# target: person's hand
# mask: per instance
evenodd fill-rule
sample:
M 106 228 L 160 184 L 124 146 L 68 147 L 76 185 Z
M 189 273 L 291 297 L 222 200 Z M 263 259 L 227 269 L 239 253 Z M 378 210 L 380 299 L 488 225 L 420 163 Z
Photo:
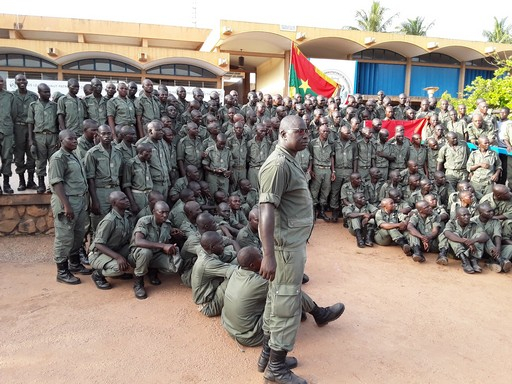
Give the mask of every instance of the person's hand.
M 275 279 L 276 266 L 275 258 L 265 257 L 263 257 L 261 264 L 259 273 L 264 279 L 272 281 Z
M 75 214 L 74 216 L 74 212 L 71 206 L 72 205 L 66 204 L 64 206 L 64 216 L 70 221 L 74 220 Z
M 121 256 L 116 259 L 120 271 L 126 271 L 129 267 L 129 265 L 127 261 L 124 257 Z
M 497 173 L 493 174 L 491 177 L 491 181 L 493 182 L 497 182 L 499 178 L 499 174 Z
M 336 180 L 336 176 L 335 172 L 332 172 L 331 175 L 331 179 L 330 177 L 331 182 L 334 182 Z
M 500 253 L 498 249 L 495 247 L 494 247 L 490 249 L 490 253 L 491 255 L 494 259 L 498 259 L 500 257 Z
M 163 250 L 164 253 L 168 255 L 174 255 L 176 252 L 176 244 L 165 244 L 162 250 Z
M 404 231 L 406 230 L 408 225 L 408 221 L 403 221 L 399 223 L 399 229 L 400 231 Z
M 225 178 L 229 178 L 231 176 L 232 172 L 232 171 L 227 170 L 223 172 L 223 174 Z
M 508 153 L 509 151 L 509 153 L 512 152 L 512 147 L 507 145 L 506 149 Z
M 134 203 L 130 205 L 130 211 L 135 215 L 137 215 L 140 211 L 141 210 L 139 206 L 134 201 Z
M 96 215 L 100 215 L 101 213 L 101 211 L 100 206 L 98 201 L 94 201 L 91 203 L 91 207 L 90 209 L 91 213 L 95 214 Z
M 483 162 L 479 164 L 480 167 L 485 169 L 489 169 L 490 168 L 490 164 L 485 162 Z

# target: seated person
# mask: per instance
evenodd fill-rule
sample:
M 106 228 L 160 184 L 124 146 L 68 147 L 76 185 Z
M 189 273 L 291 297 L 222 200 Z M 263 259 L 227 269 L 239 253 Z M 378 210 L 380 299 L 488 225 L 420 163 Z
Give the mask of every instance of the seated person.
M 391 245 L 393 242 L 399 245 L 407 256 L 412 256 L 411 248 L 404 234 L 407 228 L 408 221 L 400 220 L 398 212 L 396 209 L 395 202 L 390 198 L 386 198 L 381 201 L 381 208 L 375 213 L 375 224 L 377 229 L 375 235 L 375 243 L 382 245 Z
M 353 196 L 353 203 L 343 208 L 343 217 L 345 217 L 348 223 L 349 232 L 356 237 L 356 243 L 358 247 L 363 248 L 366 246 L 373 247 L 373 238 L 375 230 L 375 221 L 374 219 L 377 208 L 367 202 L 364 194 L 360 192 L 356 192 Z
M 207 316 L 211 317 L 220 315 L 224 302 L 224 293 L 229 279 L 236 268 L 236 264 L 232 264 L 221 261 L 219 256 L 224 252 L 224 248 L 222 236 L 216 232 L 212 231 L 208 231 L 201 235 L 200 246 L 198 249 L 198 257 L 192 268 L 191 280 L 191 284 L 194 303 L 200 305 L 200 312 Z
M 216 215 L 214 216 L 215 220 L 218 225 L 220 229 L 226 237 L 232 238 L 236 238 L 238 234 L 239 229 L 232 226 L 230 219 L 231 213 L 231 209 L 228 203 L 222 202 L 217 205 Z
M 233 192 L 232 195 L 236 195 L 240 197 L 241 204 L 241 208 L 245 215 L 247 217 L 251 209 L 257 204 L 259 199 L 257 190 L 253 188 L 249 180 L 247 179 L 241 179 L 238 184 L 239 189 Z
M 230 208 L 230 215 L 229 222 L 232 227 L 239 230 L 244 227 L 248 223 L 247 218 L 244 213 L 241 209 L 241 203 L 239 195 L 230 195 L 228 199 L 228 203 Z

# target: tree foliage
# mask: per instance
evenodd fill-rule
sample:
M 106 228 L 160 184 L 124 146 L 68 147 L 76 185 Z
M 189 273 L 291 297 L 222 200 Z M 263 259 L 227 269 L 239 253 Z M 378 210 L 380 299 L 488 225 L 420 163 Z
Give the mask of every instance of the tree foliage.
M 443 99 L 447 99 L 452 105 L 465 104 L 468 112 L 472 112 L 476 107 L 476 100 L 482 98 L 486 100 L 490 108 L 495 109 L 503 107 L 508 107 L 512 110 L 512 59 L 500 59 L 496 58 L 498 68 L 494 73 L 494 77 L 490 79 L 485 79 L 478 77 L 469 85 L 465 87 L 463 98 L 455 98 L 445 92 L 442 96 Z
M 403 22 L 398 26 L 396 28 L 397 32 L 408 35 L 425 36 L 430 28 L 434 25 L 434 21 L 427 25 L 424 25 L 424 17 L 419 16 L 414 19 L 407 19 L 407 21 Z
M 512 44 L 511 26 L 506 24 L 507 17 L 503 18 L 504 19 L 499 20 L 494 16 L 494 31 L 488 31 L 484 30 L 483 35 L 487 40 L 488 42 L 501 43 Z
M 398 13 L 386 19 L 385 18 L 385 14 L 389 9 L 382 6 L 379 1 L 373 1 L 369 13 L 361 9 L 356 12 L 355 19 L 357 23 L 357 27 L 349 26 L 344 29 L 355 30 L 374 32 L 386 32 L 388 27 L 390 26 L 394 18 L 394 17 L 398 16 Z

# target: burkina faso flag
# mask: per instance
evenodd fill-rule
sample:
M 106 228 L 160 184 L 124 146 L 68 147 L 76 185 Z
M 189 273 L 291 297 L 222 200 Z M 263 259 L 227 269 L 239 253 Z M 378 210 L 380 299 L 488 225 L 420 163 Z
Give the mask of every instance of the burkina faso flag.
M 292 44 L 290 68 L 289 73 L 289 96 L 292 97 L 299 93 L 303 96 L 308 93 L 314 96 L 321 95 L 328 97 L 335 96 L 338 91 L 339 85 L 333 80 L 326 75 L 311 63 L 298 48 L 296 44 Z

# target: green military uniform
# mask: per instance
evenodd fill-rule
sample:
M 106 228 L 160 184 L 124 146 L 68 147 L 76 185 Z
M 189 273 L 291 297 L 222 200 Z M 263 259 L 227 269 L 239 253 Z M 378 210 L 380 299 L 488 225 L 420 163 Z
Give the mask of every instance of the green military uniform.
M 82 134 L 77 140 L 78 144 L 77 147 L 74 152 L 77 157 L 83 161 L 84 161 L 86 153 L 92 148 L 95 146 L 94 141 L 88 141 L 86 137 Z
M 446 225 L 445 232 L 449 231 L 459 236 L 459 237 L 468 238 L 472 239 L 480 236 L 482 232 L 485 232 L 485 229 L 476 222 L 471 220 L 465 228 L 461 227 L 456 219 L 450 219 Z M 448 240 L 448 242 L 456 257 L 460 259 L 460 255 L 468 249 L 465 245 L 454 241 Z M 483 256 L 484 244 L 479 242 L 475 242 L 474 244 L 476 251 L 472 254 L 467 256 L 474 257 L 479 259 Z
M 178 145 L 173 142 L 169 143 L 165 142 L 164 144 L 166 144 L 168 149 L 167 153 L 169 157 L 168 163 L 168 167 L 170 172 L 170 184 L 172 185 L 176 182 L 179 177 L 179 174 L 177 162 L 177 146 Z
M 233 195 L 240 197 L 241 205 L 241 209 L 244 213 L 247 218 L 248 215 L 252 208 L 258 204 L 259 195 L 257 190 L 253 188 L 251 188 L 251 190 L 246 194 L 245 195 L 239 190 L 232 192 L 232 196 Z
M 359 208 L 355 204 L 351 204 L 343 208 L 342 213 L 343 213 L 343 217 L 347 218 L 349 232 L 353 235 L 355 235 L 355 231 L 363 229 L 362 222 L 362 217 L 352 218 L 348 218 L 347 214 L 356 213 L 374 213 L 378 208 L 371 204 L 368 203 L 363 206 Z M 370 219 L 367 224 L 367 228 L 373 228 L 375 225 L 375 219 Z
M 199 170 L 201 180 L 203 175 L 202 160 L 202 156 L 203 152 L 202 145 L 202 141 L 200 137 L 196 137 L 194 141 L 187 135 L 180 140 L 177 146 L 177 161 L 183 161 L 183 167 L 185 168 L 189 165 L 193 165 Z
M 252 138 L 247 144 L 248 154 L 248 165 L 249 165 L 247 177 L 251 183 L 254 188 L 259 189 L 259 180 L 258 175 L 262 165 L 269 156 L 270 152 L 271 143 L 265 138 L 262 139 L 261 142 L 256 140 L 256 138 Z
M 339 140 L 334 142 L 333 146 L 334 152 L 334 169 L 336 177 L 335 181 L 331 183 L 331 188 L 330 207 L 334 209 L 338 209 L 340 205 L 340 192 L 343 184 L 348 183 L 350 174 L 354 172 L 354 160 L 356 159 L 357 151 L 356 144 L 350 140 L 345 141 Z
M 147 241 L 158 243 L 171 243 L 171 223 L 165 222 L 159 227 L 153 215 L 150 215 L 139 218 L 133 232 L 130 247 L 130 252 L 128 260 L 134 269 L 135 276 L 143 276 L 147 274 L 149 268 L 154 268 L 165 274 L 177 273 L 182 264 L 181 254 L 169 255 L 159 250 L 155 250 L 147 248 L 137 247 L 134 242 L 136 233 L 141 233 Z
M 467 167 L 467 171 L 471 173 L 471 178 L 470 182 L 476 192 L 483 195 L 492 191 L 492 185 L 495 183 L 491 181 L 491 178 L 498 169 L 502 169 L 502 164 L 498 155 L 495 151 L 491 150 L 482 151 L 478 149 L 469 154 L 466 166 Z M 480 167 L 472 172 L 470 171 L 471 167 L 483 163 L 489 164 L 489 168 Z
M 387 230 L 380 227 L 383 223 L 399 223 L 402 221 L 399 217 L 398 211 L 396 210 L 388 214 L 385 210 L 379 209 L 375 215 L 375 224 L 377 229 L 375 235 L 375 243 L 386 246 L 391 244 L 404 237 L 404 236 L 397 228 L 393 229 Z
M 88 188 L 86 174 L 82 163 L 75 155 L 60 148 L 50 159 L 48 176 L 52 191 L 51 204 L 54 220 L 55 233 L 54 252 L 54 261 L 58 264 L 66 261 L 70 255 L 77 254 L 82 244 L 86 232 L 87 214 L 87 203 L 86 196 Z M 73 220 L 67 218 L 64 214 L 64 206 L 55 192 L 54 187 L 58 182 L 63 184 L 65 193 L 68 199 L 74 214 Z
M 439 153 L 439 148 L 436 150 L 432 149 L 429 147 L 427 147 L 427 167 L 429 175 L 429 177 L 432 181 L 434 178 L 434 174 L 437 170 L 437 160 Z
M 247 154 L 248 156 L 247 141 L 244 136 L 239 140 L 236 136 L 232 136 L 228 138 L 226 147 L 231 151 L 232 157 L 232 178 L 233 182 L 232 185 L 236 187 L 241 179 L 247 179 Z
M 11 167 L 14 142 L 14 113 L 13 109 L 14 97 L 12 93 L 1 89 L 0 94 L 0 155 L 2 164 L 1 173 L 5 176 L 10 177 L 12 173 Z
M 268 293 L 269 282 L 253 271 L 245 270 L 239 267 L 234 272 L 229 279 L 226 289 L 224 299 L 224 305 L 222 309 L 221 322 L 228 334 L 241 344 L 247 346 L 256 346 L 261 344 L 263 340 L 263 314 Z M 315 304 L 309 296 L 302 292 L 301 299 L 303 311 L 310 312 L 315 308 Z
M 192 269 L 191 279 L 192 295 L 195 304 L 201 305 L 201 313 L 209 317 L 220 315 L 224 302 L 224 295 L 228 280 L 237 266 L 233 264 L 226 263 L 220 260 L 218 255 L 214 254 L 208 254 L 200 245 L 198 248 L 197 259 Z
M 98 100 L 94 95 L 95 94 L 90 94 L 83 99 L 85 105 L 86 111 L 86 116 L 90 119 L 94 120 L 100 125 L 107 124 L 107 103 L 108 99 L 102 95 Z
M 451 121 L 451 120 L 446 123 L 445 124 L 446 128 L 448 132 L 455 132 L 457 135 L 458 141 L 466 141 L 467 128 L 467 124 L 465 120 L 461 119 L 463 120 L 458 120 L 455 122 Z
M 183 222 L 183 221 L 187 219 L 184 211 L 184 207 L 185 203 L 180 199 L 175 203 L 170 211 L 169 215 L 168 220 L 172 225 L 173 227 L 178 228 L 180 227 Z
M 226 148 L 219 150 L 216 145 L 214 145 L 207 148 L 205 155 L 202 161 L 203 166 L 207 166 L 212 169 L 231 170 L 232 156 L 231 152 Z M 214 193 L 219 190 L 224 191 L 227 195 L 229 192 L 229 177 L 225 177 L 223 174 L 215 173 L 211 171 L 206 171 L 206 181 L 208 182 L 210 191 Z
M 331 190 L 331 175 L 334 170 L 331 167 L 331 160 L 334 156 L 333 143 L 327 139 L 325 141 L 321 141 L 319 137 L 314 139 L 309 142 L 309 149 L 312 161 L 312 169 L 315 175 L 311 182 L 310 188 L 314 206 L 315 205 L 319 204 L 324 207 L 327 203 L 327 199 Z
M 425 165 L 427 162 L 427 150 L 425 146 L 421 145 L 417 148 L 413 145 L 411 145 L 409 151 L 409 156 L 408 160 L 412 160 L 416 162 L 418 166 L 418 172 L 422 178 L 426 177 L 424 169 L 425 169 Z
M 121 153 L 122 162 L 120 174 L 122 178 L 124 168 L 128 161 L 134 157 L 135 157 L 137 153 L 136 150 L 136 146 L 132 144 L 128 144 L 123 141 L 121 141 L 121 142 L 115 145 L 116 149 Z
M 381 179 L 385 181 L 388 179 L 389 165 L 389 160 L 384 157 L 377 155 L 377 152 L 383 152 L 386 156 L 391 156 L 391 149 L 390 144 L 386 143 L 382 144 L 379 140 L 375 140 L 375 166 L 380 170 L 381 174 Z
M 85 105 L 82 99 L 78 97 L 72 97 L 69 93 L 64 96 L 60 97 L 57 103 L 58 107 L 57 110 L 57 114 L 64 116 L 65 123 L 65 127 L 75 133 L 77 137 L 81 135 L 83 131 L 83 127 L 82 125 L 86 115 L 86 110 Z
M 310 235 L 313 225 L 313 204 L 304 173 L 295 159 L 287 150 L 278 144 L 261 168 L 259 175 L 260 183 L 260 204 L 269 203 L 275 205 L 275 223 L 274 238 L 276 265 L 275 279 L 269 283 L 269 289 L 264 314 L 264 323 L 263 327 L 265 334 L 270 334 L 269 346 L 274 350 L 282 350 L 289 351 L 293 348 L 301 317 L 301 287 L 306 259 L 306 242 Z
M 135 107 L 136 116 L 140 116 L 142 123 L 144 132 L 147 136 L 147 125 L 153 120 L 160 120 L 162 113 L 162 108 L 161 104 L 158 99 L 153 95 L 149 97 L 144 93 L 136 100 Z
M 186 176 L 179 178 L 170 189 L 169 195 L 172 196 L 179 196 L 180 192 L 188 186 L 189 182 L 188 178 Z
M 365 184 L 364 186 L 366 191 L 368 202 L 373 205 L 379 205 L 381 200 L 380 195 L 381 188 L 383 187 L 384 183 L 382 180 L 378 180 L 376 183 L 372 183 L 369 179 Z
M 123 126 L 127 125 L 136 126 L 135 105 L 128 97 L 124 98 L 124 99 L 118 96 L 107 101 L 107 110 L 106 115 L 114 118 L 115 125 Z
M 89 255 L 89 261 L 92 268 L 101 271 L 102 276 L 121 276 L 124 272 L 120 270 L 117 261 L 113 258 L 99 251 L 96 247 L 97 244 L 101 244 L 118 253 L 128 260 L 130 248 L 130 239 L 132 231 L 132 227 L 128 211 L 123 217 L 115 210 L 111 210 L 99 223 L 97 227 L 93 242 L 91 243 Z
M 152 140 L 149 136 L 141 139 L 138 143 L 147 143 L 152 145 L 152 155 L 149 162 L 151 177 L 153 184 L 153 189 L 163 194 L 164 198 L 167 196 L 170 185 L 170 181 L 168 163 L 169 156 L 168 151 L 163 140 Z
M 130 188 L 134 199 L 136 203 L 141 210 L 148 206 L 149 203 L 148 198 L 149 193 L 153 190 L 153 185 L 149 163 L 143 162 L 137 157 L 133 157 L 123 166 L 122 189 Z
M 367 142 L 364 138 L 357 141 L 357 171 L 360 175 L 363 181 L 369 180 L 369 171 L 375 158 L 375 145 L 373 141 L 369 139 Z
M 484 116 L 484 120 L 481 128 L 479 129 L 475 126 L 473 122 L 469 123 L 467 127 L 468 135 L 468 140 L 472 142 L 474 141 L 478 141 L 478 138 L 483 135 L 487 136 L 491 144 L 496 140 L 497 136 L 496 127 L 494 124 L 490 124 L 486 121 Z
M 504 239 L 512 239 L 512 201 L 508 200 L 504 201 L 500 201 L 495 199 L 492 192 L 482 196 L 479 202 L 480 204 L 487 201 L 495 211 L 495 215 L 498 216 L 504 215 L 506 219 L 501 222 L 502 228 L 502 235 Z
M 389 152 L 391 156 L 395 157 L 395 160 L 389 163 L 389 170 L 397 170 L 395 169 L 402 170 L 407 167 L 407 162 L 409 158 L 409 152 L 411 145 L 404 139 L 403 145 L 399 145 L 395 142 L 389 144 Z
M 346 182 L 342 187 L 340 193 L 340 201 L 342 202 L 346 199 L 349 203 L 353 203 L 353 195 L 358 192 L 363 193 L 366 198 L 368 199 L 368 197 L 366 189 L 364 183 L 359 186 L 360 187 L 354 188 L 350 182 Z
M 240 224 L 245 225 L 249 222 L 248 221 L 247 218 L 241 209 L 234 211 L 236 210 L 231 209 L 230 217 L 229 220 L 229 224 L 233 227 Z
M 87 152 L 84 160 L 87 180 L 93 179 L 95 183 L 96 194 L 100 207 L 100 215 L 91 214 L 91 225 L 94 232 L 99 222 L 108 212 L 111 208 L 109 200 L 110 193 L 114 191 L 120 191 L 120 174 L 122 161 L 121 154 L 115 147 L 111 147 L 110 151 L 106 150 L 100 143 L 92 148 Z
M 250 225 L 247 225 L 241 229 L 240 230 L 237 236 L 236 240 L 239 244 L 241 248 L 248 246 L 252 246 L 257 248 L 261 250 L 262 246 L 261 241 L 258 235 L 258 233 L 254 233 L 249 226 Z
M 438 159 L 437 158 L 438 163 L 444 163 L 445 172 L 446 178 L 450 183 L 454 189 L 459 181 L 468 179 L 468 173 L 466 167 L 469 151 L 466 143 L 462 143 L 455 146 L 450 146 L 448 143 L 439 150 Z
M 18 89 L 12 92 L 14 99 L 13 105 L 14 115 L 14 160 L 16 167 L 16 174 L 22 174 L 26 172 L 35 172 L 35 160 L 28 145 L 28 125 L 27 121 L 29 106 L 31 103 L 38 100 L 38 95 L 31 91 L 27 90 L 25 94 L 21 94 Z
M 389 197 L 388 195 L 390 190 L 393 189 L 397 189 L 401 191 L 402 193 L 402 186 L 399 182 L 395 187 L 389 180 L 385 182 L 384 182 L 380 190 L 379 195 L 379 200 L 381 200 L 387 197 Z
M 446 182 L 445 184 L 440 186 L 435 183 L 432 184 L 432 188 L 431 193 L 437 196 L 439 203 L 440 204 L 446 207 L 448 206 L 448 202 L 449 196 L 450 194 L 455 192 L 453 188 L 450 183 Z
M 40 99 L 29 105 L 27 116 L 27 124 L 33 124 L 34 142 L 36 146 L 36 175 L 43 178 L 47 173 L 46 169 L 48 160 L 58 149 L 58 133 L 59 131 L 57 117 L 57 103 L 50 101 L 43 103 Z
M 434 212 L 429 216 L 424 219 L 417 211 L 412 211 L 414 212 L 410 217 L 409 224 L 412 224 L 422 235 L 426 235 L 431 234 L 436 227 L 439 228 L 438 237 L 432 240 L 430 244 L 429 252 L 438 252 L 442 249 L 448 249 L 448 242 L 447 238 L 443 235 L 443 226 L 436 212 Z M 423 245 L 420 239 L 416 237 L 409 233 L 408 236 L 409 243 L 412 247 L 419 246 L 423 249 Z

